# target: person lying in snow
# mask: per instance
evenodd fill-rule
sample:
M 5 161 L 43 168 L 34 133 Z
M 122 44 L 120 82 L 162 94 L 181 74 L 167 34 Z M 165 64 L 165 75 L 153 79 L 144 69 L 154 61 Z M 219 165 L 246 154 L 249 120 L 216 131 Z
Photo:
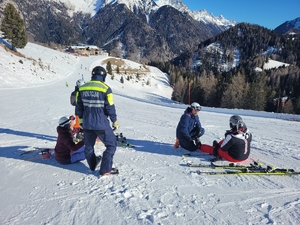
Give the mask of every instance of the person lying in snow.
M 250 152 L 250 144 L 252 140 L 252 135 L 247 128 L 246 124 L 243 121 L 241 117 L 237 115 L 231 116 L 229 121 L 230 129 L 226 131 L 225 135 L 225 139 L 221 140 L 219 143 L 215 140 L 213 143 L 213 146 L 202 144 L 199 149 L 204 152 L 208 153 L 217 157 L 211 161 L 215 161 L 219 160 L 224 159 L 231 162 L 241 162 L 249 158 Z

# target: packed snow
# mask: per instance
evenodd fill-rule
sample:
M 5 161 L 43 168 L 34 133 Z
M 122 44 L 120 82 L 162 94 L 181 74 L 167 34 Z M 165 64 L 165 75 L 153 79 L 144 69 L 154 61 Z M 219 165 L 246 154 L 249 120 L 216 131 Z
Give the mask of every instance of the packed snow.
M 171 100 L 172 89 L 168 84 L 168 76 L 156 68 L 124 60 L 125 67 L 143 71 L 140 78 L 124 79 L 124 83 L 120 83 L 121 75 L 115 74 L 113 81 L 109 74 L 105 82 L 112 88 L 120 127 L 117 132 L 121 132 L 133 144 L 135 148 L 125 148 L 118 146 L 114 159 L 114 166 L 119 169 L 121 174 L 99 178 L 97 173 L 89 170 L 86 161 L 69 165 L 61 165 L 52 157 L 43 160 L 39 152 L 22 153 L 36 149 L 53 148 L 56 142 L 56 127 L 61 116 L 74 114 L 74 108 L 69 101 L 69 97 L 74 88 L 75 82 L 83 77 L 87 82 L 90 78 L 91 69 L 96 65 L 105 65 L 108 56 L 78 57 L 29 43 L 24 49 L 18 51 L 26 57 L 18 57 L 0 47 L 0 101 L 1 107 L 0 136 L 0 224 L 20 225 L 29 224 L 102 224 L 127 225 L 148 224 L 192 224 L 300 224 L 300 176 L 248 176 L 242 175 L 220 176 L 198 175 L 194 172 L 199 168 L 188 168 L 186 162 L 209 164 L 211 156 L 195 151 L 192 157 L 182 157 L 187 151 L 183 149 L 174 149 L 176 125 L 187 106 Z M 231 115 L 238 114 L 242 117 L 253 135 L 253 139 L 250 159 L 244 163 L 248 165 L 254 160 L 260 160 L 266 165 L 288 168 L 300 171 L 299 115 L 280 114 L 245 110 L 210 108 L 203 106 L 199 114 L 201 122 L 206 131 L 201 141 L 208 144 L 223 137 Z M 95 150 L 99 155 L 105 149 L 102 143 L 95 145 Z M 224 160 L 218 164 L 228 164 Z

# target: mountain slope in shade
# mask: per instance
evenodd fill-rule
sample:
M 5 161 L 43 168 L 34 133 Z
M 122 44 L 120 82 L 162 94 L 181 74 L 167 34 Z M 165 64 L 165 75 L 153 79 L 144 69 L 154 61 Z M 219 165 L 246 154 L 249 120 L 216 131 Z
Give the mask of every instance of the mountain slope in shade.
M 300 17 L 299 17 L 295 19 L 290 21 L 287 21 L 284 23 L 275 28 L 274 31 L 280 34 L 289 34 L 300 33 Z

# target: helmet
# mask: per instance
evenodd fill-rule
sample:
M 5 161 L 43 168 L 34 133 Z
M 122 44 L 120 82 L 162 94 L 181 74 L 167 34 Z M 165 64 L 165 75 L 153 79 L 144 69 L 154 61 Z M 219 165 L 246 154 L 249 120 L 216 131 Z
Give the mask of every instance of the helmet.
M 96 75 L 99 75 L 103 77 L 103 80 L 104 82 L 107 74 L 106 70 L 102 67 L 100 66 L 96 66 L 92 71 L 92 77 Z
M 201 107 L 199 103 L 195 102 L 193 102 L 190 106 L 190 108 L 195 109 L 195 110 L 200 111 L 201 109 Z
M 75 120 L 75 117 L 74 116 L 70 116 L 69 118 L 65 116 L 64 116 L 60 118 L 58 122 L 59 126 L 62 127 L 68 127 L 70 123 L 71 120 Z
M 58 122 L 58 123 L 60 127 L 64 127 L 68 124 L 70 123 L 70 119 L 65 116 L 64 116 L 60 118 Z
M 78 81 L 77 79 L 76 86 L 78 87 L 83 86 L 81 85 L 85 84 L 84 80 L 80 79 Z
M 230 127 L 231 129 L 236 128 L 236 130 L 243 130 L 247 129 L 246 125 L 243 121 L 241 117 L 237 115 L 232 115 L 234 116 L 231 116 L 229 121 Z

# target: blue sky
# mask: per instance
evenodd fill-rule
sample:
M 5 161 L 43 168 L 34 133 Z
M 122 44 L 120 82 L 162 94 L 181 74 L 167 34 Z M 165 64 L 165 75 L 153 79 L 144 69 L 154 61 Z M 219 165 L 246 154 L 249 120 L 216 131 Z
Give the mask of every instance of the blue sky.
M 206 9 L 210 13 L 211 13 L 215 16 L 223 15 L 226 19 L 233 20 L 240 22 L 245 22 L 253 24 L 257 24 L 270 29 L 274 29 L 278 26 L 287 21 L 296 19 L 296 18 L 300 17 L 300 0 L 235 0 L 181 0 L 192 11 Z

